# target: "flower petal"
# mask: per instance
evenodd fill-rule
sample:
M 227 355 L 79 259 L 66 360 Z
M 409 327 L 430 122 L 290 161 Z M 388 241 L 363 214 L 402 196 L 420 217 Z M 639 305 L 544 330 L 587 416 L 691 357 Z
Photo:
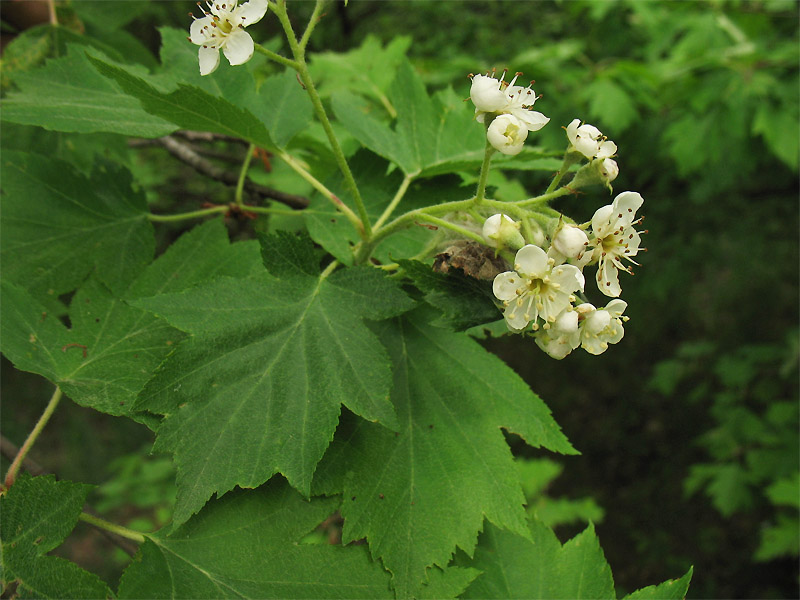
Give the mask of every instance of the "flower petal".
M 543 276 L 547 270 L 548 262 L 548 258 L 545 252 L 540 247 L 529 244 L 519 250 L 515 257 L 515 270 L 524 275 L 529 276 Z
M 601 239 L 608 235 L 612 231 L 611 222 L 611 217 L 614 210 L 612 205 L 606 205 L 596 210 L 591 221 L 593 231 L 596 238 Z
M 521 109 L 513 109 L 511 113 L 523 122 L 527 128 L 529 132 L 537 131 L 544 127 L 550 120 L 550 118 L 539 112 L 531 110 Z
M 627 303 L 620 299 L 614 299 L 609 302 L 605 308 L 606 311 L 614 318 L 619 318 L 624 312 L 627 307 Z
M 535 321 L 538 315 L 538 312 L 533 302 L 533 297 L 529 295 L 521 297 L 509 303 L 508 307 L 504 310 L 504 317 L 509 328 L 516 331 L 520 331 L 526 327 L 530 321 Z
M 612 213 L 620 220 L 620 225 L 624 224 L 626 226 L 631 224 L 635 217 L 636 211 L 642 206 L 644 199 L 638 192 L 626 191 L 618 195 L 612 203 Z
M 518 296 L 518 290 L 524 289 L 524 281 L 516 272 L 508 271 L 497 275 L 493 282 L 493 293 L 500 301 L 508 301 L 515 300 Z
M 268 9 L 268 4 L 267 0 L 250 0 L 236 9 L 235 8 L 234 14 L 241 22 L 244 27 L 257 23 L 264 17 Z
M 618 279 L 618 270 L 610 259 L 602 259 L 598 269 L 597 276 L 598 289 L 604 294 L 611 297 L 618 297 L 621 293 L 621 288 Z
M 195 19 L 190 26 L 190 41 L 194 44 L 199 45 L 203 45 L 208 43 L 210 39 L 210 35 L 207 35 L 208 29 L 205 28 L 211 28 L 212 18 L 210 17 L 202 17 L 204 18 Z
M 200 47 L 198 55 L 199 57 L 199 66 L 201 75 L 204 76 L 213 72 L 217 69 L 220 60 L 219 56 L 219 52 L 217 48 L 207 47 Z
M 250 60 L 254 53 L 254 43 L 250 35 L 242 29 L 238 29 L 229 34 L 223 48 L 223 52 L 231 65 L 240 65 Z

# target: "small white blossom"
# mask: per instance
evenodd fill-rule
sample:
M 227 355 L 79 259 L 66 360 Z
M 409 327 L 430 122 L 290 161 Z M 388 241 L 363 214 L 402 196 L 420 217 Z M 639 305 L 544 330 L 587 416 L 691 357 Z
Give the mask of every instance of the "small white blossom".
M 562 224 L 554 235 L 551 246 L 564 257 L 577 259 L 581 257 L 586 250 L 589 242 L 588 237 L 584 231 L 575 225 L 569 224 Z
M 603 354 L 609 345 L 618 343 L 624 335 L 624 329 L 622 323 L 629 318 L 621 316 L 627 307 L 627 303 L 619 299 L 613 299 L 605 308 L 597 309 L 591 304 L 583 304 L 576 307 L 576 312 L 581 313 L 580 332 L 580 344 L 582 348 L 591 354 L 596 355 Z
M 566 128 L 567 136 L 573 148 L 590 160 L 597 159 L 603 160 L 612 156 L 616 153 L 617 149 L 616 144 L 605 137 L 600 130 L 589 124 L 581 124 L 580 119 L 574 119 Z
M 525 241 L 519 231 L 520 227 L 520 223 L 515 222 L 509 217 L 503 214 L 496 214 L 489 217 L 484 223 L 482 230 L 482 234 L 488 245 L 495 248 L 500 247 L 502 248 L 509 247 L 517 249 L 524 245 Z
M 487 75 L 473 75 L 470 97 L 476 107 L 476 121 L 484 123 L 486 113 L 505 114 L 512 115 L 522 122 L 529 132 L 538 131 L 551 120 L 541 113 L 531 109 L 537 98 L 532 88 L 515 85 L 517 78 L 522 73 L 517 73 L 511 81 L 507 83 L 504 79 L 506 73 L 505 70 L 499 80 Z
M 516 155 L 521 151 L 525 140 L 528 134 L 528 130 L 524 123 L 515 116 L 508 114 L 502 114 L 494 119 L 487 129 L 487 139 L 495 149 L 504 154 L 511 155 Z
M 584 289 L 584 277 L 580 270 L 572 265 L 556 265 L 541 248 L 528 244 L 516 252 L 514 270 L 502 273 L 495 277 L 493 284 L 493 293 L 505 306 L 504 315 L 507 325 L 511 330 L 520 331 L 533 321 L 533 330 L 539 329 L 537 318 L 543 319 L 548 328 L 560 314 L 569 307 L 574 299 L 573 292 Z
M 238 0 L 208 0 L 207 5 L 210 12 L 204 12 L 205 16 L 194 21 L 190 28 L 190 41 L 199 46 L 199 65 L 201 75 L 209 75 L 219 66 L 219 51 L 222 50 L 231 65 L 241 65 L 252 58 L 254 51 L 254 42 L 244 28 L 260 21 L 267 12 L 268 4 L 267 0 L 251 0 L 238 6 Z
M 636 212 L 644 200 L 638 192 L 627 191 L 618 195 L 610 205 L 603 206 L 595 212 L 591 224 L 594 235 L 592 259 L 598 261 L 597 281 L 600 291 L 608 296 L 619 297 L 621 290 L 618 279 L 619 269 L 632 273 L 631 268 L 623 263 L 622 258 L 639 265 L 631 258 L 639 253 L 641 241 L 640 234 L 633 226 L 641 220 L 634 220 Z

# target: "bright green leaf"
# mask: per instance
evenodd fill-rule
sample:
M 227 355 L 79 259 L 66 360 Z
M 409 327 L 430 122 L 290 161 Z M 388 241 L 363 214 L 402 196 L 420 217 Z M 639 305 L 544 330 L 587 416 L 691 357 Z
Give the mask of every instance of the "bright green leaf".
M 2 545 L 2 578 L 5 585 L 17 580 L 16 594 L 24 597 L 47 598 L 108 598 L 112 595 L 105 583 L 97 576 L 82 569 L 75 564 L 63 559 L 45 555 L 51 550 L 60 545 L 74 527 L 91 486 L 63 481 L 56 481 L 53 475 L 32 478 L 22 474 L 0 501 L 0 508 L 3 517 L 0 523 L 0 541 Z
M 412 302 L 378 270 L 366 267 L 339 270 L 326 278 L 319 277 L 318 257 L 310 241 L 285 234 L 263 238 L 264 261 L 271 274 L 245 279 L 222 278 L 179 294 L 164 294 L 134 302 L 191 334 L 144 389 L 137 407 L 168 416 L 158 433 L 156 449 L 174 451 L 178 470 L 178 496 L 174 521 L 180 525 L 216 492 L 219 496 L 236 486 L 257 487 L 277 472 L 283 473 L 294 487 L 308 495 L 311 477 L 336 427 L 341 403 L 366 419 L 397 427 L 397 419 L 388 397 L 391 378 L 389 361 L 377 338 L 368 331 L 361 320 L 386 318 L 408 309 Z
M 143 194 L 132 191 L 129 173 L 116 169 L 97 166 L 90 179 L 77 175 L 69 164 L 37 155 L 6 151 L 2 155 L 3 213 L 0 249 L 4 278 L 23 286 L 35 296 L 45 294 L 56 296 L 75 289 L 91 270 L 114 292 L 123 291 L 152 258 L 155 244 Z
M 267 127 L 274 142 L 280 147 L 284 147 L 294 136 L 305 128 L 311 121 L 313 113 L 313 108 L 308 94 L 298 82 L 296 72 L 288 68 L 283 74 L 271 76 L 263 82 L 258 95 L 254 97 L 253 109 L 255 113 Z
M 83 46 L 69 45 L 67 55 L 61 58 L 49 60 L 43 67 L 29 72 L 16 74 L 14 80 L 20 89 L 3 99 L 1 116 L 4 121 L 41 126 L 50 130 L 87 133 L 104 132 L 143 137 L 157 137 L 169 134 L 177 128 L 174 124 L 146 112 L 137 99 L 121 91 L 117 85 L 97 72 L 89 62 Z
M 500 428 L 520 434 L 529 444 L 567 453 L 575 452 L 553 420 L 546 406 L 513 371 L 467 336 L 432 327 L 426 313 L 381 326 L 382 339 L 394 361 L 394 385 L 392 396 L 401 426 L 396 432 L 363 421 L 342 423 L 334 443 L 315 474 L 315 490 L 320 493 L 343 491 L 344 540 L 367 538 L 373 557 L 379 557 L 392 573 L 399 598 L 413 593 L 425 578 L 425 569 L 432 564 L 446 566 L 457 546 L 471 553 L 484 518 L 524 535 L 527 530 L 517 469 Z
M 624 597 L 623 600 L 683 600 L 686 596 L 693 572 L 693 568 L 690 568 L 688 572 L 682 577 L 676 580 L 669 580 L 657 585 L 645 587 L 630 594 Z
M 118 596 L 122 598 L 392 598 L 387 574 L 369 558 L 364 546 L 336 547 L 323 544 L 297 544 L 301 539 L 335 510 L 338 499 L 317 498 L 308 502 L 278 478 L 256 490 L 237 491 L 211 503 L 201 512 L 170 535 L 154 534 L 142 547 L 140 553 L 122 576 Z
M 238 106 L 223 98 L 214 96 L 197 87 L 179 84 L 176 90 L 168 93 L 158 89 L 146 81 L 127 70 L 90 56 L 89 58 L 99 72 L 115 82 L 128 94 L 138 99 L 145 111 L 171 122 L 183 129 L 207 131 L 241 138 L 262 147 L 273 147 L 272 142 L 264 125 L 249 111 Z

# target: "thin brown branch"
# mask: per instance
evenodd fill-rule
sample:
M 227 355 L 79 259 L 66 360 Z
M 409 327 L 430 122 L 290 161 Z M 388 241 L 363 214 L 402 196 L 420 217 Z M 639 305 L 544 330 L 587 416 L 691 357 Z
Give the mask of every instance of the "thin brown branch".
M 238 181 L 238 175 L 217 166 L 200 155 L 190 147 L 171 136 L 166 136 L 158 139 L 159 144 L 163 146 L 168 152 L 200 173 L 229 185 L 236 186 Z M 309 203 L 307 198 L 300 196 L 283 192 L 246 180 L 243 188 L 252 193 L 275 200 L 296 209 L 301 209 L 307 207 Z

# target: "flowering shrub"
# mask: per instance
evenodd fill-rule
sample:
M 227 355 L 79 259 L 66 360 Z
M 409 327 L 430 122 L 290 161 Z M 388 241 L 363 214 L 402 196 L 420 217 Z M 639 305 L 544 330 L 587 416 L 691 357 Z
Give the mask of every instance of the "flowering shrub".
M 559 360 L 578 348 L 599 355 L 622 340 L 625 308 L 618 276 L 640 251 L 640 194 L 624 191 L 589 217 L 576 202 L 572 218 L 550 206 L 554 200 L 606 194 L 619 171 L 615 146 L 590 124 L 569 123 L 563 147 L 550 151 L 526 146 L 551 119 L 533 110 L 535 92 L 491 73 L 471 78 L 474 113 L 459 100 L 465 90 L 429 93 L 406 58 L 385 66 L 395 72 L 391 82 L 370 80 L 371 104 L 356 83 L 322 96 L 305 53 L 327 3 L 318 0 L 305 30 L 296 33 L 285 0 L 209 3 L 207 13 L 191 22 L 188 44 L 184 32 L 162 28 L 162 65 L 151 74 L 79 38 L 64 54 L 18 80 L 18 88 L 4 100 L 3 120 L 52 130 L 133 137 L 138 148 L 153 140 L 204 175 L 232 185 L 223 202 L 202 196 L 184 213 L 144 193 L 146 178 L 137 163 L 98 154 L 87 168 L 78 151 L 56 158 L 39 147 L 3 151 L 3 353 L 20 369 L 40 374 L 58 387 L 6 476 L 3 491 L 3 578 L 20 593 L 54 597 L 461 597 L 616 598 L 615 586 L 592 525 L 563 546 L 548 526 L 525 512 L 519 471 L 500 430 L 514 431 L 532 447 L 576 454 L 545 405 L 514 372 L 475 341 L 473 327 L 499 322 Z M 80 405 L 134 421 L 156 433 L 153 451 L 173 456 L 177 496 L 170 524 L 152 534 L 112 524 L 82 509 L 92 486 L 19 473 L 22 460 L 64 394 Z M 79 519 L 140 545 L 115 591 L 93 574 L 47 553 L 62 542 Z M 489 173 L 521 168 L 544 171 L 542 194 L 503 200 L 491 197 Z M 259 43 L 256 25 L 268 11 L 282 27 L 287 43 L 280 52 Z M 684 597 L 692 570 L 680 579 L 640 590 L 632 598 Z M 155 257 L 156 234 L 163 226 L 206 218 Z M 245 144 L 238 174 L 232 175 L 202 156 L 221 143 L 229 159 Z M 337 523 L 333 544 L 299 543 L 322 522 Z M 590 303 L 583 273 L 595 267 L 599 297 L 613 298 L 600 309 Z M 67 91 L 42 103 L 35 90 L 46 80 Z M 231 241 L 224 223 L 236 224 L 245 239 Z M 460 185 L 453 174 L 477 176 L 476 187 Z

